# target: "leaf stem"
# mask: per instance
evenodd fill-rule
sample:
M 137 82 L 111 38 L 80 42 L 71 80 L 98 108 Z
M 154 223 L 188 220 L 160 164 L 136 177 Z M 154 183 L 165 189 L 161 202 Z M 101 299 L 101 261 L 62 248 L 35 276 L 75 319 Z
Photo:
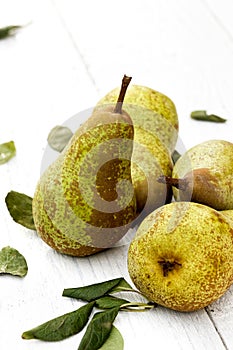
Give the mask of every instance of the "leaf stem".
M 158 305 L 155 303 L 151 303 L 133 302 L 129 302 L 131 303 L 122 304 L 119 308 L 125 311 L 135 312 L 139 312 L 149 310 L 154 308 Z M 138 309 L 133 309 L 136 308 Z

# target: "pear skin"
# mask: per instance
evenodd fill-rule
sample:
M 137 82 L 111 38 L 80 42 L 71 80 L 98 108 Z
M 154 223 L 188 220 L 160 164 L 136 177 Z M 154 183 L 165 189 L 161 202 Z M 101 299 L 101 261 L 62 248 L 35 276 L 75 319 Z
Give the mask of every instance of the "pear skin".
M 152 301 L 169 308 L 180 311 L 194 311 L 205 307 L 223 295 L 233 282 L 233 228 L 225 217 L 212 208 L 193 202 L 173 202 L 159 208 L 146 217 L 139 227 L 135 236 L 130 245 L 128 252 L 128 269 L 131 279 L 142 294 Z
M 220 211 L 220 213 L 226 217 L 230 222 L 230 223 L 232 226 L 233 228 L 233 210 L 223 210 L 225 211 Z
M 145 86 L 137 85 L 132 85 L 128 88 L 124 103 L 124 108 L 131 117 L 135 126 L 140 125 L 149 130 L 151 124 L 152 130 L 156 130 L 157 135 L 162 143 L 166 146 L 171 153 L 173 152 L 177 141 L 178 135 L 179 123 L 176 108 L 172 100 L 167 96 L 155 90 Z M 97 105 L 110 104 L 115 102 L 119 93 L 119 88 L 115 88 L 104 96 L 98 103 Z M 137 138 L 135 138 L 136 142 Z
M 174 103 L 166 96 L 161 93 L 144 86 L 133 85 L 128 88 L 124 103 L 124 108 L 130 115 L 133 121 L 134 127 L 134 145 L 132 159 L 132 179 L 137 201 L 137 211 L 140 216 L 140 220 L 154 210 L 162 205 L 171 201 L 172 195 L 172 189 L 168 186 L 164 186 L 157 182 L 157 179 L 160 175 L 171 176 L 172 172 L 173 164 L 171 156 L 171 152 L 174 148 L 177 140 L 178 132 L 178 117 Z M 115 102 L 120 89 L 116 88 L 110 92 L 97 103 L 96 110 L 101 110 L 102 107 Z
M 171 175 L 173 166 L 171 157 L 165 146 L 164 146 L 156 135 L 151 132 L 147 131 L 143 128 L 135 127 L 135 138 L 132 157 L 132 165 L 131 170 L 133 186 L 135 190 L 137 205 L 137 211 L 141 218 L 147 215 L 152 211 L 161 206 L 171 201 L 172 195 L 171 187 L 160 184 L 156 179 L 162 174 L 169 176 Z
M 33 200 L 33 217 L 38 234 L 49 246 L 62 253 L 77 256 L 83 256 L 90 255 L 111 247 L 123 237 L 130 227 L 136 216 L 136 201 L 131 179 L 131 159 L 133 148 L 134 131 L 131 119 L 128 114 L 121 110 L 118 103 L 115 108 L 106 107 L 103 111 L 94 112 L 90 118 L 78 129 L 55 162 L 51 164 L 42 176 L 37 186 Z
M 233 209 L 233 144 L 227 141 L 221 140 L 209 140 L 195 146 L 190 149 L 180 157 L 174 166 L 172 174 L 172 178 L 180 179 L 180 183 L 186 185 L 186 189 L 178 189 L 173 187 L 174 198 L 178 201 L 183 201 L 190 200 L 210 206 L 217 210 L 227 210 Z

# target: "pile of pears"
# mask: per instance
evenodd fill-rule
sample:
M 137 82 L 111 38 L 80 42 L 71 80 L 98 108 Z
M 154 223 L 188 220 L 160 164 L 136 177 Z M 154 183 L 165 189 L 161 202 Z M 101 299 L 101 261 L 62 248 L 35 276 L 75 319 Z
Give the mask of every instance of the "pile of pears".
M 47 169 L 42 175 L 37 185 L 33 200 L 33 216 L 36 229 L 41 238 L 51 247 L 62 253 L 74 256 L 88 256 L 112 247 L 124 237 L 130 228 L 137 228 L 136 234 L 130 244 L 128 252 L 128 269 L 130 277 L 138 289 L 150 300 L 171 309 L 182 311 L 192 311 L 205 307 L 221 296 L 233 282 L 233 143 L 221 140 L 211 140 L 195 146 L 183 154 L 175 164 L 172 157 L 178 139 L 179 123 L 176 108 L 172 100 L 165 95 L 148 87 L 137 85 L 130 85 L 131 77 L 124 75 L 121 86 L 112 90 L 98 102 L 86 122 L 80 126 L 56 160 Z

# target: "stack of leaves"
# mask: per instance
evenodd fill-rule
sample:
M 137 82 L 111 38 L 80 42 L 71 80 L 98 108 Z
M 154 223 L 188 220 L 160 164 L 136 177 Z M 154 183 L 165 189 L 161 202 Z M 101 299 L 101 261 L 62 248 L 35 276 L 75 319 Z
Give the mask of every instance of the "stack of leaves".
M 46 322 L 32 329 L 27 331 L 22 334 L 22 339 L 37 339 L 45 341 L 59 341 L 65 339 L 82 331 L 87 324 L 87 327 L 79 345 L 78 350 L 105 350 L 109 349 L 122 350 L 124 342 L 120 332 L 113 324 L 116 317 L 120 311 L 143 311 L 154 308 L 157 305 L 149 302 L 145 303 L 136 301 L 132 302 L 112 295 L 112 294 L 122 292 L 139 292 L 133 289 L 124 278 L 120 277 L 112 280 L 77 288 L 64 289 L 62 296 L 70 297 L 87 302 L 87 304 L 72 312 L 63 315 Z M 103 311 L 94 312 L 95 308 L 103 310 Z M 93 311 L 94 313 L 89 323 L 88 322 Z

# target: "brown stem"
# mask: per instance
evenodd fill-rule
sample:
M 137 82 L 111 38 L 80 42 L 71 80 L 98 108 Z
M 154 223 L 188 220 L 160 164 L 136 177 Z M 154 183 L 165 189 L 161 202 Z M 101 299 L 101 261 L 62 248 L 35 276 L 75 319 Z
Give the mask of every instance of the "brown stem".
M 180 190 L 185 191 L 187 189 L 188 183 L 187 179 L 179 179 L 170 177 L 168 176 L 162 175 L 156 180 L 160 183 L 166 184 L 170 186 L 172 186 Z
M 119 95 L 114 111 L 114 113 L 122 114 L 122 107 L 124 99 L 126 92 L 127 89 L 130 82 L 132 78 L 133 77 L 129 77 L 125 75 L 124 76 L 122 80 L 122 82 L 121 89 Z

